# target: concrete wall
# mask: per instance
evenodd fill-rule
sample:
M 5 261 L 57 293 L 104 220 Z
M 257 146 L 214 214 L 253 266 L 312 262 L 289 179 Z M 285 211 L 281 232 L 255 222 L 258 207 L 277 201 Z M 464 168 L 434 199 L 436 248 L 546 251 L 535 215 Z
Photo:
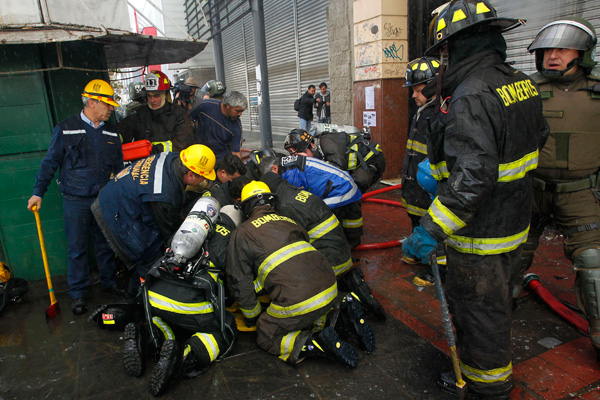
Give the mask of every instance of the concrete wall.
M 353 0 L 330 0 L 329 4 L 328 15 L 329 61 L 329 69 L 331 100 L 331 109 L 332 123 L 349 125 L 353 125 L 353 72 L 354 68 L 353 61 L 353 19 L 352 15 L 353 11 Z

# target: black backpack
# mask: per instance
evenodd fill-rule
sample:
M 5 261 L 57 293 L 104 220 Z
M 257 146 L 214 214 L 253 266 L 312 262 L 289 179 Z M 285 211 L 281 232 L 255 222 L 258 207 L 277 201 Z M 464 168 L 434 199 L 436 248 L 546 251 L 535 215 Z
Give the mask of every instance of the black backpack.
M 300 111 L 300 102 L 301 98 L 294 100 L 294 110 L 296 111 Z

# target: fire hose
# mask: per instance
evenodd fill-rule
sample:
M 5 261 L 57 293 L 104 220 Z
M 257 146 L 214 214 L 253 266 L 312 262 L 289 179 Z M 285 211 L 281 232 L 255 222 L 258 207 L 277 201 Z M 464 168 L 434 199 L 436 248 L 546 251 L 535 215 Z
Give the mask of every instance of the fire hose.
M 370 192 L 363 194 L 362 201 L 394 206 L 404 208 L 404 206 L 399 202 L 390 200 L 380 199 L 375 199 L 371 198 L 372 196 L 401 188 L 400 184 L 386 187 Z M 365 244 L 362 244 L 353 249 L 355 250 L 371 250 L 384 249 L 396 247 L 401 245 L 407 238 L 401 238 L 401 239 L 385 242 Z
M 555 297 L 545 288 L 541 284 L 537 275 L 532 273 L 529 273 L 524 276 L 523 286 L 534 292 L 552 309 L 582 332 L 588 333 L 589 322 L 567 307 Z

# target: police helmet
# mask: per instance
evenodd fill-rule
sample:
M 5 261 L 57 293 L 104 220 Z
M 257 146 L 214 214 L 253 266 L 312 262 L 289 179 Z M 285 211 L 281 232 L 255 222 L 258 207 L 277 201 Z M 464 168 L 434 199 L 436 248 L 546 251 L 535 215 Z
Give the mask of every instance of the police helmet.
M 524 23 L 524 21 L 512 18 L 498 17 L 495 9 L 488 1 L 482 0 L 452 0 L 447 6 L 440 11 L 434 19 L 431 31 L 431 47 L 426 50 L 425 55 L 433 55 L 440 51 L 441 46 L 454 36 L 456 33 L 477 27 L 484 28 L 497 28 L 504 32 L 514 28 Z
M 224 94 L 226 90 L 226 86 L 220 81 L 216 80 L 211 80 L 207 82 L 204 85 L 201 89 L 202 92 L 205 92 L 209 94 L 210 98 L 212 98 L 223 95 Z
M 422 57 L 409 62 L 407 66 L 405 78 L 406 78 L 406 84 L 402 87 L 411 87 L 420 84 L 424 84 L 434 79 L 440 68 L 440 63 L 438 59 L 431 57 Z
M 597 39 L 595 29 L 587 20 L 577 17 L 573 17 L 552 22 L 544 26 L 539 32 L 534 40 L 528 47 L 528 51 L 531 53 L 535 52 L 536 69 L 545 76 L 551 76 L 562 75 L 570 69 L 575 63 L 585 69 L 591 70 L 596 64 L 594 60 L 594 56 Z M 543 62 L 544 50 L 553 48 L 568 49 L 578 50 L 582 56 L 575 59 L 573 63 L 566 69 L 562 71 L 548 71 L 543 68 Z

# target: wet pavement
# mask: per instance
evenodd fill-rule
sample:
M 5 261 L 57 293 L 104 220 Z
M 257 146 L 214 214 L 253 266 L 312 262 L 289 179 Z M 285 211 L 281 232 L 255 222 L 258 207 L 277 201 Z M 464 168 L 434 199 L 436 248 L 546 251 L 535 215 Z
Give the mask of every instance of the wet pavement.
M 256 333 L 240 333 L 230 357 L 212 365 L 206 373 L 193 379 L 184 379 L 172 381 L 163 398 L 170 399 L 453 399 L 433 383 L 440 372 L 449 370 L 451 366 L 442 326 L 435 287 L 417 287 L 412 282 L 414 276 L 423 273 L 425 267 L 401 263 L 401 249 L 397 247 L 381 250 L 354 251 L 367 280 L 388 313 L 386 322 L 369 321 L 376 334 L 377 348 L 371 355 L 358 350 L 360 360 L 358 368 L 351 370 L 324 359 L 306 359 L 297 367 L 290 366 L 259 349 L 255 343 Z M 147 388 L 153 363 L 150 359 L 140 379 L 127 376 L 122 365 L 122 332 L 104 330 L 86 319 L 90 312 L 80 316 L 72 315 L 64 277 L 55 277 L 53 281 L 62 310 L 57 317 L 47 322 L 44 313 L 49 304 L 45 280 L 34 282 L 20 303 L 9 305 L 0 319 L 0 400 L 17 399 L 113 399 L 152 398 Z M 510 399 L 600 399 L 600 366 L 588 338 L 552 311 L 532 293 L 524 291 L 519 300 L 513 323 L 514 369 L 517 386 Z M 562 240 L 554 231 L 546 231 L 531 271 L 537 273 L 547 289 L 560 299 L 571 304 L 576 303 L 573 291 L 574 274 L 562 252 Z M 364 243 L 384 242 L 404 237 L 410 233 L 410 223 L 404 210 L 381 204 L 363 203 L 365 230 Z M 91 311 L 96 305 L 118 301 L 94 285 L 88 296 L 88 305 Z M 399 192 L 395 191 L 377 197 L 399 201 Z

